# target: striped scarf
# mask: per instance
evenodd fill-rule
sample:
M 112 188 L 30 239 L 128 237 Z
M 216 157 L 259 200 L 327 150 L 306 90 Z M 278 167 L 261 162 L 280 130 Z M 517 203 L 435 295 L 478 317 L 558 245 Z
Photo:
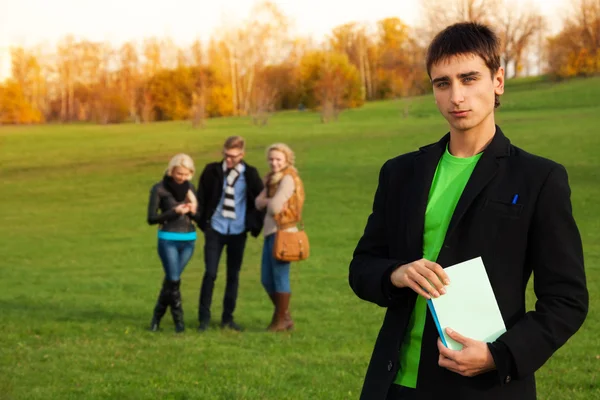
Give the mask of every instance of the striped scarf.
M 226 174 L 225 177 L 226 182 L 224 202 L 223 206 L 222 215 L 223 217 L 232 219 L 236 219 L 235 204 L 235 193 L 234 186 L 241 173 L 242 165 L 241 163 L 237 164 L 234 168 L 227 170 L 225 162 L 223 164 L 223 168 Z

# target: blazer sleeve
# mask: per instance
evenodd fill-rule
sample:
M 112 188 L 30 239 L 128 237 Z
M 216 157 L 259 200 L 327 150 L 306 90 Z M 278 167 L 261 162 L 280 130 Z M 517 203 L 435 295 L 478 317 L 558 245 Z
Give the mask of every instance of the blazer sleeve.
M 191 216 L 201 230 L 205 230 L 205 222 L 204 220 L 206 217 L 205 213 L 207 212 L 206 208 L 207 206 L 206 201 L 209 194 L 209 164 L 204 167 L 204 168 L 199 178 L 197 188 L 195 193 L 197 202 L 197 209 L 196 214 Z
M 390 307 L 414 292 L 408 288 L 398 288 L 392 285 L 390 278 L 391 274 L 397 267 L 406 263 L 406 261 L 390 258 L 389 254 L 388 241 L 386 236 L 389 217 L 386 213 L 386 198 L 388 190 L 388 175 L 389 161 L 380 169 L 378 186 L 374 198 L 372 209 L 362 236 L 355 249 L 349 268 L 349 284 L 357 296 L 362 299 L 376 304 L 382 307 Z
M 255 203 L 255 208 L 260 211 L 261 211 L 265 210 L 269 202 L 269 200 L 266 196 L 266 191 L 263 189 L 257 197 L 256 196 Z
M 199 178 L 197 187 L 196 196 L 198 204 L 198 213 L 200 213 L 200 210 L 203 210 L 205 205 L 207 190 L 207 167 L 205 167 Z
M 588 310 L 588 299 L 581 238 L 573 216 L 570 198 L 570 190 L 567 173 L 563 166 L 557 165 L 548 175 L 538 197 L 529 234 L 527 254 L 527 263 L 532 266 L 534 279 L 533 284 L 537 299 L 534 310 L 529 312 L 496 341 L 507 347 L 504 351 L 512 356 L 516 378 L 527 376 L 539 369 L 583 324 Z
M 252 167 L 249 171 L 248 186 L 253 199 L 256 199 L 263 189 L 264 187 L 263 181 L 260 177 L 257 169 Z
M 147 222 L 149 225 L 160 224 L 164 223 L 166 221 L 176 219 L 178 216 L 174 209 L 169 210 L 165 212 L 159 213 L 160 198 L 158 192 L 157 186 L 155 186 L 151 189 L 149 198 L 147 214 Z

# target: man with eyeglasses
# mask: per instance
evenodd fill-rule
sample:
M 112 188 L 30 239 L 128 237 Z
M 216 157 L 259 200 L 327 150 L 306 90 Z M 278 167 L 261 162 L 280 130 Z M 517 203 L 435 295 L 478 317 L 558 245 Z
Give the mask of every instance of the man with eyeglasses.
M 239 136 L 231 136 L 225 141 L 223 151 L 223 161 L 207 164 L 199 179 L 197 196 L 198 206 L 196 220 L 205 237 L 204 251 L 205 269 L 199 300 L 199 331 L 203 332 L 209 327 L 211 316 L 210 310 L 219 261 L 224 247 L 226 247 L 226 264 L 227 268 L 226 285 L 221 322 L 221 327 L 241 332 L 243 328 L 234 321 L 233 314 L 237 300 L 239 277 L 248 231 L 254 238 L 259 235 L 263 227 L 264 213 L 255 209 L 255 199 L 263 189 L 263 183 L 256 168 L 247 164 L 243 160 L 245 153 L 245 140 Z

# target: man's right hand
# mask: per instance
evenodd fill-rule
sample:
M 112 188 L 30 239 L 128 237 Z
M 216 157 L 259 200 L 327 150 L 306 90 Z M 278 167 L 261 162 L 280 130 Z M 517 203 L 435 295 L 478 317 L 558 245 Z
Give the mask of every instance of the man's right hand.
M 406 264 L 400 266 L 392 273 L 390 278 L 393 285 L 399 288 L 409 287 L 418 294 L 428 299 L 432 297 L 438 297 L 446 293 L 444 286 L 450 284 L 449 278 L 443 268 L 437 263 L 425 259 L 421 259 L 416 261 Z

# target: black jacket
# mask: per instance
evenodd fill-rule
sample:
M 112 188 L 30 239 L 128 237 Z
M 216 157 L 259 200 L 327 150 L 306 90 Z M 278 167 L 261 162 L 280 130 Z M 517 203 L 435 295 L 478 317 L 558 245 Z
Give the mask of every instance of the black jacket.
M 498 370 L 470 378 L 463 377 L 438 366 L 437 330 L 428 310 L 423 338 L 417 385 L 418 399 L 535 399 L 536 393 L 534 374 L 581 326 L 587 314 L 588 300 L 580 235 L 572 214 L 567 173 L 562 165 L 528 153 L 512 145 L 497 126 L 496 134 L 477 164 L 455 209 L 437 261 L 443 268 L 481 255 L 508 331 L 495 342 L 488 344 Z M 361 399 L 383 400 L 398 371 L 398 353 L 416 298 L 416 293 L 408 288 L 398 289 L 390 283 L 391 272 L 398 266 L 422 258 L 424 217 L 429 192 L 436 167 L 449 139 L 448 134 L 439 142 L 387 161 L 381 169 L 372 211 L 363 234 L 355 250 L 349 269 L 349 283 L 358 297 L 388 308 L 378 336 L 364 383 Z M 536 299 L 535 310 L 526 312 L 525 295 L 527 283 L 533 271 Z M 519 195 L 517 204 L 510 203 L 515 193 Z
M 195 231 L 195 227 L 192 221 L 192 215 L 188 213 L 184 215 L 177 214 L 173 209 L 184 202 L 177 201 L 171 193 L 165 187 L 161 180 L 151 188 L 148 205 L 147 216 L 147 221 L 149 225 L 160 224 L 159 229 L 163 231 L 174 232 L 180 232 L 185 233 Z M 193 192 L 195 189 L 190 183 L 190 188 Z
M 222 196 L 223 190 L 224 172 L 220 161 L 207 164 L 199 179 L 197 195 L 198 205 L 196 220 L 200 229 L 205 232 L 206 227 L 210 225 L 212 217 Z M 244 175 L 246 182 L 246 215 L 245 220 L 246 232 L 250 232 L 252 236 L 257 237 L 263 228 L 264 211 L 258 211 L 255 206 L 255 199 L 260 193 L 264 186 L 256 168 L 245 163 L 245 168 Z

